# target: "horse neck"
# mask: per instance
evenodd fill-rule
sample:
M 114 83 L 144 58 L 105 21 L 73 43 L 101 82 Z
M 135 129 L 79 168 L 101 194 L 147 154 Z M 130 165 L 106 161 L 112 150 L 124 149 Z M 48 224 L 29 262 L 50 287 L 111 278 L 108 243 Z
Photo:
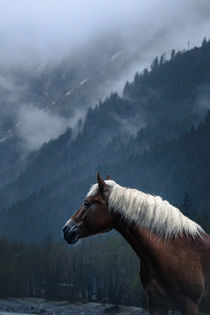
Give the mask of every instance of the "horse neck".
M 114 227 L 126 240 L 131 246 L 142 261 L 147 261 L 152 258 L 154 261 L 155 257 L 160 257 L 164 247 L 166 246 L 166 244 L 165 240 L 158 236 L 157 235 L 146 228 L 142 227 L 139 227 L 134 224 L 127 223 L 123 220 L 117 215 L 114 219 Z

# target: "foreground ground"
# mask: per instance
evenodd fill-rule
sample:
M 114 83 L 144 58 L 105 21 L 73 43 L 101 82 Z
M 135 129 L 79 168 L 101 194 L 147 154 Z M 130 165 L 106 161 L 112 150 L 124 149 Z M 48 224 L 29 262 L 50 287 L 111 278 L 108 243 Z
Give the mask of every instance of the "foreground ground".
M 51 315 L 86 315 L 113 314 L 132 315 L 136 314 L 141 315 L 148 315 L 148 313 L 145 309 L 138 307 L 130 306 L 114 305 L 106 303 L 76 303 L 72 304 L 67 301 L 51 301 L 43 299 L 33 298 L 9 298 L 5 299 L 0 299 L 0 315 L 32 315 L 36 314 Z M 175 312 L 169 312 L 170 315 L 178 315 L 181 313 Z M 205 315 L 204 313 L 200 313 L 200 315 Z
M 0 299 L 0 315 L 10 315 L 14 314 L 19 315 L 39 314 L 60 315 L 72 315 L 77 314 L 84 315 L 113 314 L 122 314 L 126 315 L 131 314 L 138 314 L 147 315 L 147 312 L 141 308 L 135 307 L 117 306 L 109 304 L 93 303 L 79 303 L 71 304 L 66 301 L 48 301 L 43 299 L 29 298 L 24 298 L 18 299 L 10 298 L 8 299 Z

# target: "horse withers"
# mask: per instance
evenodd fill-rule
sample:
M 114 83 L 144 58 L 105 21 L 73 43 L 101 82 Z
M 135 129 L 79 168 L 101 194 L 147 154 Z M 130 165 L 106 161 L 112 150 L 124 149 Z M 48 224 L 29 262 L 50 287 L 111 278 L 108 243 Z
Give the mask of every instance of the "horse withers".
M 179 209 L 174 207 L 166 201 L 157 196 L 153 196 L 134 189 L 126 188 L 119 185 L 110 179 L 104 181 L 98 173 L 97 180 L 97 184 L 93 185 L 88 193 L 84 202 L 81 207 L 66 223 L 63 228 L 64 238 L 70 244 L 76 243 L 79 239 L 100 233 L 104 233 L 113 229 L 117 230 L 129 243 L 140 259 L 140 278 L 148 297 L 148 306 L 150 315 L 162 315 L 167 314 L 171 306 L 182 312 L 183 315 L 198 315 L 200 310 L 206 312 L 210 312 L 210 236 L 206 234 L 200 226 L 182 214 Z

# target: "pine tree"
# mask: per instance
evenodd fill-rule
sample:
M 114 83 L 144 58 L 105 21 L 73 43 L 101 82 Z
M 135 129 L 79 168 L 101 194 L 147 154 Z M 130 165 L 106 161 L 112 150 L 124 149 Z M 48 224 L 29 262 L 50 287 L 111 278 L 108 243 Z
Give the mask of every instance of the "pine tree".
M 195 212 L 194 209 L 193 203 L 191 198 L 190 198 L 188 193 L 185 193 L 183 200 L 183 202 L 181 203 L 179 207 L 181 211 L 182 211 L 184 215 L 191 217 L 193 216 Z

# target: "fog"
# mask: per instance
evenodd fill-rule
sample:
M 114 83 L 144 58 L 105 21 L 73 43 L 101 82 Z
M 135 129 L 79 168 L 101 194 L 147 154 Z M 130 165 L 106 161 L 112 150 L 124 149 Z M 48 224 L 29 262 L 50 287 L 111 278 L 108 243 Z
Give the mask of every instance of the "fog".
M 55 62 L 64 57 L 67 53 L 80 45 L 88 44 L 89 40 L 105 32 L 120 38 L 124 43 L 125 49 L 129 49 L 129 45 L 132 44 L 132 50 L 136 45 L 145 49 L 146 44 L 156 55 L 156 50 L 161 51 L 167 50 L 172 48 L 187 48 L 187 42 L 190 41 L 192 45 L 200 43 L 202 37 L 209 36 L 209 27 L 210 3 L 206 1 L 185 0 L 181 1 L 170 0 L 131 0 L 133 1 L 119 0 L 112 1 L 110 0 L 79 0 L 75 1 L 67 0 L 35 0 L 21 0 L 17 1 L 7 0 L 2 0 L 0 14 L 0 59 L 2 65 L 13 66 L 19 64 L 27 66 L 33 64 L 42 64 L 51 61 Z M 164 40 L 164 48 L 162 45 Z
M 163 53 L 169 56 L 172 49 L 178 50 L 188 49 L 200 44 L 204 36 L 209 38 L 210 1 L 186 0 L 181 1 L 169 0 L 129 0 L 79 0 L 75 1 L 67 0 L 20 0 L 16 1 L 8 0 L 2 0 L 0 6 L 0 60 L 1 74 L 0 87 L 8 92 L 8 99 L 5 95 L 0 111 L 1 126 L 4 117 L 9 116 L 17 127 L 18 136 L 22 139 L 24 148 L 31 150 L 36 149 L 44 142 L 57 137 L 68 126 L 75 128 L 78 118 L 84 118 L 88 106 L 94 106 L 98 99 L 103 98 L 113 91 L 121 92 L 126 81 L 132 79 L 136 71 L 141 71 L 144 67 L 148 67 L 154 57 Z M 84 107 L 75 111 L 71 109 L 71 117 L 67 119 L 62 114 L 50 109 L 47 112 L 41 109 L 46 105 L 30 102 L 26 105 L 22 100 L 27 87 L 22 86 L 21 82 L 14 82 L 12 72 L 21 70 L 30 73 L 42 72 L 46 66 L 55 67 L 66 58 L 69 63 L 75 64 L 74 72 L 76 77 L 75 82 L 66 92 L 68 97 L 73 89 L 84 88 L 86 84 L 97 84 Z M 101 67 L 106 71 L 106 83 L 102 76 L 96 78 L 95 74 Z M 116 63 L 122 60 L 116 71 L 106 70 Z M 4 113 L 8 111 L 8 116 Z
M 21 123 L 15 127 L 19 130 L 19 134 L 24 140 L 23 149 L 32 150 L 38 149 L 42 143 L 46 142 L 60 134 L 65 131 L 68 125 L 67 121 L 64 118 L 53 115 L 49 112 L 44 111 L 35 107 L 31 106 L 32 107 L 22 107 L 19 112 Z

